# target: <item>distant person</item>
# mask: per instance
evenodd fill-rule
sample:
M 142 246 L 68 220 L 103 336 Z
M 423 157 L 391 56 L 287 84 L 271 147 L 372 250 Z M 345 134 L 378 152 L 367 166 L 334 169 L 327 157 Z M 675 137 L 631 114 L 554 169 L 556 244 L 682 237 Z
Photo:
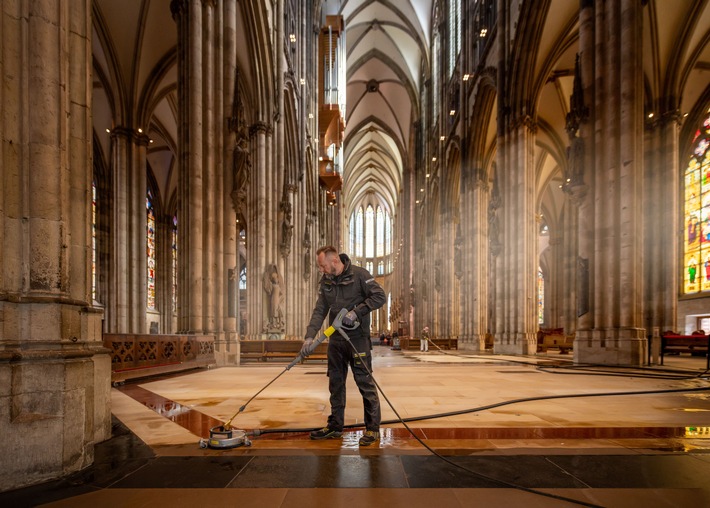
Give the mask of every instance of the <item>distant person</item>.
M 428 326 L 424 326 L 424 327 L 421 334 L 420 343 L 420 352 L 428 352 L 429 334 L 429 328 Z

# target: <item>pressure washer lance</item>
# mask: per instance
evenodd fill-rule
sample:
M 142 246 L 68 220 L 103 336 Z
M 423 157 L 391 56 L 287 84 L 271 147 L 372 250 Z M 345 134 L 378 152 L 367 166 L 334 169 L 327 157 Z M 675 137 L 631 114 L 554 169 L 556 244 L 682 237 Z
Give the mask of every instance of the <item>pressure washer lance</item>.
M 210 429 L 210 439 L 201 438 L 199 444 L 201 448 L 208 448 L 221 449 L 232 448 L 243 445 L 250 446 L 251 442 L 243 430 L 232 429 L 231 424 L 234 419 L 239 414 L 244 411 L 248 404 L 282 375 L 305 358 L 300 351 L 297 356 L 286 366 L 284 370 L 275 377 L 255 394 L 243 405 L 238 410 L 225 424 L 214 427 Z M 313 342 L 307 350 L 307 356 L 313 353 L 320 344 L 343 326 L 342 321 L 349 309 L 343 308 L 338 314 L 331 325 L 316 339 Z

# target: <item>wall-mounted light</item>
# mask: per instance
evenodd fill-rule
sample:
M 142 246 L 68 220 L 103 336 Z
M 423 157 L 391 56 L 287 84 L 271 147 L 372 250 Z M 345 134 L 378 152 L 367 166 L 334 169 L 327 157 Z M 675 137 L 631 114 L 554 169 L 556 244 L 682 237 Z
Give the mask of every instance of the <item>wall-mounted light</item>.
M 296 36 L 295 34 L 291 34 L 290 33 L 289 38 L 292 43 L 295 43 L 296 41 Z
M 426 178 L 429 178 L 430 176 L 430 175 L 428 172 L 426 175 Z
M 314 117 L 315 116 L 311 113 L 309 113 L 308 116 L 309 119 L 313 119 Z
M 440 140 L 443 141 L 445 141 L 446 137 L 442 135 L 441 137 L 440 135 Z
M 468 81 L 470 77 L 470 74 L 466 73 L 467 74 L 464 74 L 462 79 L 464 80 L 462 81 Z
M 109 133 L 111 133 L 111 130 L 108 128 L 106 128 L 106 132 Z
M 450 110 L 450 116 L 455 116 L 456 112 L 455 110 Z
M 136 130 L 138 130 L 138 133 L 143 133 L 142 127 L 141 129 L 140 127 Z
M 648 114 L 648 118 L 650 119 L 654 117 L 654 113 L 652 112 Z
M 300 83 L 301 85 L 305 85 L 305 80 L 304 78 L 300 78 Z
M 486 37 L 487 33 L 487 28 L 482 28 L 479 34 L 480 37 Z
M 432 159 L 432 162 L 436 162 L 437 160 L 436 156 L 435 158 L 434 156 Z

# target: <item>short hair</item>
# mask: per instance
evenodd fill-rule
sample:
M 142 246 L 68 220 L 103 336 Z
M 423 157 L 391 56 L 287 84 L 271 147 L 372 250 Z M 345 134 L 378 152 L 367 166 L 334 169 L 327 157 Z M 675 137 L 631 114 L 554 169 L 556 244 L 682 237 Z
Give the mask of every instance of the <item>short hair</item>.
M 316 252 L 317 256 L 323 253 L 327 256 L 330 254 L 333 254 L 338 255 L 338 252 L 334 246 L 330 245 L 325 245 L 327 246 L 320 247 Z

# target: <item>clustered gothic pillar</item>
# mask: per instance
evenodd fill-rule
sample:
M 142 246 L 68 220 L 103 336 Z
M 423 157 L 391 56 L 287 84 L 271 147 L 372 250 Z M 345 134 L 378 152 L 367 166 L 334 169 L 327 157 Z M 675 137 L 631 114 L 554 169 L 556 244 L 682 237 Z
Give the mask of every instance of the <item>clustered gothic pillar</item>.
M 146 316 L 147 273 L 146 234 L 147 222 L 145 197 L 146 193 L 146 148 L 149 140 L 146 135 L 131 129 L 118 126 L 111 130 L 111 159 L 113 192 L 115 197 L 112 210 L 113 224 L 111 243 L 111 258 L 113 264 L 110 270 L 109 293 L 112 297 L 108 303 L 106 314 L 108 329 L 115 333 L 147 333 Z
M 580 39 L 585 99 L 592 103 L 591 125 L 582 124 L 581 137 L 589 148 L 585 153 L 585 180 L 590 186 L 590 192 L 580 210 L 580 257 L 583 263 L 578 284 L 580 289 L 586 289 L 585 281 L 589 281 L 587 294 L 580 295 L 583 301 L 588 298 L 589 304 L 578 325 L 574 348 L 575 362 L 632 365 L 644 364 L 646 356 L 646 343 L 643 325 L 643 223 L 642 219 L 643 121 L 642 95 L 637 92 L 643 89 L 641 62 L 642 40 L 641 33 L 642 19 L 641 4 L 636 0 L 623 0 L 614 3 L 582 2 Z
M 22 2 L 4 1 L 1 15 L 0 64 L 3 86 L 0 96 L 0 135 L 2 139 L 0 173 L 0 361 L 0 452 L 4 459 L 0 484 L 3 491 L 61 476 L 88 466 L 94 459 L 93 445 L 110 437 L 110 361 L 101 341 L 101 313 L 92 307 L 91 290 L 91 4 L 78 1 L 31 0 Z
M 461 323 L 462 331 L 458 348 L 481 352 L 485 350 L 485 340 L 487 325 L 488 264 L 487 220 L 488 214 L 488 187 L 482 178 L 482 170 L 476 169 L 471 173 L 462 177 L 461 216 L 467 218 L 462 225 L 462 244 L 460 250 L 462 270 L 461 286 L 468 289 L 463 296 L 461 304 Z
M 182 332 L 211 334 L 215 336 L 217 359 L 219 363 L 234 363 L 237 354 L 228 355 L 235 341 L 236 316 L 229 317 L 225 295 L 229 285 L 229 270 L 236 267 L 236 221 L 232 203 L 228 196 L 232 189 L 232 175 L 225 168 L 234 145 L 234 134 L 225 129 L 230 109 L 224 104 L 232 99 L 236 57 L 235 44 L 236 11 L 234 6 L 213 1 L 191 0 L 173 0 L 171 7 L 178 29 L 178 100 L 180 105 L 178 123 L 178 240 L 178 330 Z
M 651 334 L 655 327 L 659 333 L 669 330 L 677 330 L 677 293 L 680 282 L 677 267 L 677 254 L 679 247 L 679 238 L 676 232 L 680 219 L 679 214 L 678 189 L 680 185 L 680 175 L 678 147 L 680 116 L 675 108 L 670 111 L 657 113 L 658 120 L 649 123 L 646 132 L 646 143 L 645 204 L 644 215 L 646 222 L 644 227 L 646 276 L 644 286 L 647 305 L 645 312 L 644 324 L 647 334 Z M 671 106 L 671 99 L 663 102 Z
M 499 139 L 498 167 L 504 169 L 499 173 L 502 204 L 499 212 L 502 216 L 502 248 L 498 261 L 496 298 L 501 304 L 500 312 L 496 316 L 496 331 L 494 339 L 494 352 L 506 354 L 532 354 L 536 352 L 537 308 L 536 304 L 537 244 L 537 231 L 535 215 L 535 170 L 533 149 L 534 145 L 535 127 L 530 117 L 522 115 L 513 122 Z

